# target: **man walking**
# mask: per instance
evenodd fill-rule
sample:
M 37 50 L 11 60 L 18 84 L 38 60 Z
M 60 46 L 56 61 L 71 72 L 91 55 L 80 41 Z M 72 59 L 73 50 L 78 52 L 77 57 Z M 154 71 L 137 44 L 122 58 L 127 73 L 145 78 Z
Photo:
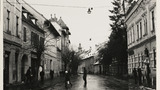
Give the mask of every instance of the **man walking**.
M 65 70 L 65 87 L 68 88 L 67 86 L 70 85 L 72 86 L 72 83 L 70 81 L 70 75 L 67 70 L 66 72 Z
M 85 88 L 87 84 L 87 71 L 85 67 L 84 66 L 83 74 L 84 86 Z

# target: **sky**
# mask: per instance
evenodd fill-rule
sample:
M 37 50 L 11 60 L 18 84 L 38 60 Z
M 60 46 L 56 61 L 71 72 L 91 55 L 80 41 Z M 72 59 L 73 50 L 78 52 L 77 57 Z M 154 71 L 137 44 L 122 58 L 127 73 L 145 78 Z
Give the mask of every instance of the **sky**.
M 107 10 L 111 10 L 113 7 L 111 3 L 112 0 L 24 0 L 28 3 L 35 9 L 40 13 L 44 15 L 47 19 L 51 19 L 51 13 L 53 18 L 54 17 L 54 13 L 59 20 L 60 16 L 66 24 L 68 26 L 71 33 L 70 37 L 71 43 L 73 46 L 74 47 L 78 47 L 79 43 L 81 43 L 81 46 L 85 49 L 89 49 L 90 45 L 93 49 L 96 43 L 97 44 L 98 44 L 108 40 L 109 34 L 110 36 L 111 30 L 109 24 L 112 21 L 110 21 L 108 16 L 112 14 Z M 88 8 L 91 8 L 89 7 L 93 7 L 93 9 L 89 15 L 87 12 Z M 91 37 L 91 41 L 90 39 Z

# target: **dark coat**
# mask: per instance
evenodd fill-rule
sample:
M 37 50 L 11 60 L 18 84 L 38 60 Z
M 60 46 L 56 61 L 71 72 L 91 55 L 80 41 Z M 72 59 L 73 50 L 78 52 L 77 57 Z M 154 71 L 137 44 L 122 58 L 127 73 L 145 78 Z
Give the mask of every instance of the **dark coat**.
M 133 71 L 134 78 L 135 77 L 137 77 L 137 72 L 135 68 Z
M 41 77 L 44 77 L 44 73 L 45 75 L 44 71 L 41 71 L 40 74 Z
M 65 79 L 66 81 L 70 81 L 70 74 L 68 73 L 65 74 Z
M 141 77 L 142 75 L 141 69 L 139 67 L 138 69 L 138 76 Z
M 87 76 L 87 71 L 88 70 L 84 69 L 83 76 L 83 78 L 86 78 Z
M 33 77 L 32 76 L 32 72 L 29 68 L 26 73 L 26 77 L 29 78 Z

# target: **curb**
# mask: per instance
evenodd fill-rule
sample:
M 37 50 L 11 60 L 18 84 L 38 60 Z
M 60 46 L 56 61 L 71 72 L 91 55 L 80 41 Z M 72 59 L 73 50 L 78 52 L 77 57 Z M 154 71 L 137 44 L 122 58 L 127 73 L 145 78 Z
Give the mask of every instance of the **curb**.
M 142 86 L 140 86 L 138 87 L 142 90 L 157 90 L 152 88 Z

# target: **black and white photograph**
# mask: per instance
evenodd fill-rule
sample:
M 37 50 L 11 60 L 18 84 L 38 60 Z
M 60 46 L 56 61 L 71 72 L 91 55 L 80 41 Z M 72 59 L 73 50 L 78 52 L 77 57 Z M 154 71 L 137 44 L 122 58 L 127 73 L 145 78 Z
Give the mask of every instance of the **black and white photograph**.
M 158 78 L 157 74 L 158 62 L 158 42 L 157 38 L 158 30 L 158 17 L 157 0 L 0 0 L 0 27 L 2 44 L 0 45 L 2 55 L 1 58 L 1 75 L 2 77 L 1 82 L 2 90 L 158 90 Z

